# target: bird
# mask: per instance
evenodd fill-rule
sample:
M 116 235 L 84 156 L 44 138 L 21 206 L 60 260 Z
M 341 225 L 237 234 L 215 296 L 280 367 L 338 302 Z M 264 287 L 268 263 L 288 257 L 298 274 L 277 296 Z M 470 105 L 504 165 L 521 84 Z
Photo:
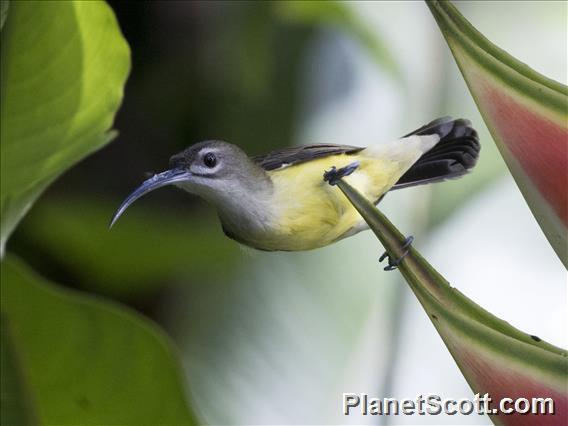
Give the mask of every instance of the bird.
M 462 177 L 476 165 L 480 150 L 478 134 L 469 120 L 441 117 L 393 141 L 366 147 L 332 144 L 309 145 L 290 147 L 257 156 L 250 157 L 236 145 L 217 140 L 200 142 L 171 157 L 168 170 L 157 174 L 146 180 L 125 199 L 111 219 L 111 227 L 130 205 L 141 196 L 166 185 L 174 185 L 211 203 L 216 209 L 225 235 L 246 246 L 265 251 L 300 251 L 321 248 L 369 228 L 365 222 L 338 187 L 329 185 L 323 178 L 323 173 L 331 171 L 355 188 L 376 205 L 390 191 Z

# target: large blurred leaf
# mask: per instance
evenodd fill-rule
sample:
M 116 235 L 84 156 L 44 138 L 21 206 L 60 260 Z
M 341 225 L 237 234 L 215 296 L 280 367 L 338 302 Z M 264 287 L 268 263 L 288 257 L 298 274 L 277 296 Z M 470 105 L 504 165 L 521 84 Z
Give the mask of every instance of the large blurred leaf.
M 123 88 L 130 66 L 129 49 L 120 32 L 113 13 L 104 2 L 38 1 L 10 2 L 9 13 L 2 32 L 1 51 L 1 223 L 0 249 L 2 253 L 7 239 L 19 221 L 42 191 L 61 173 L 87 155 L 110 141 L 115 134 L 108 132 L 123 95 Z
M 194 210 L 180 214 L 169 209 L 166 215 L 160 211 L 157 203 L 152 210 L 144 209 L 144 203 L 132 210 L 109 231 L 108 226 L 110 218 L 119 202 L 111 203 L 92 197 L 75 197 L 50 198 L 37 204 L 19 227 L 17 237 L 21 236 L 31 245 L 26 252 L 33 250 L 35 269 L 41 268 L 42 259 L 47 259 L 77 277 L 83 287 L 116 297 L 125 298 L 138 295 L 147 295 L 157 288 L 182 276 L 197 280 L 201 275 L 211 279 L 232 273 L 239 246 L 225 237 L 212 210 L 207 216 Z
M 444 35 L 482 115 L 508 167 L 540 226 L 562 262 L 568 267 L 568 192 L 566 188 L 568 180 L 568 87 L 541 75 L 494 45 L 473 27 L 449 1 L 432 1 L 427 3 Z
M 517 329 L 483 309 L 454 288 L 411 246 L 408 254 L 399 266 L 400 271 L 428 315 L 473 391 L 482 394 L 488 393 L 494 401 L 490 409 L 496 409 L 498 401 L 504 398 L 552 398 L 554 402 L 554 416 L 547 417 L 547 424 L 565 425 L 568 415 L 568 355 L 566 350 L 556 347 Z M 340 181 L 338 185 L 366 221 L 392 258 L 400 258 L 404 251 L 401 247 L 405 238 L 384 215 L 362 195 L 345 181 Z M 541 419 L 526 414 L 500 415 L 490 411 L 493 421 L 500 424 L 534 424 Z
M 2 346 L 2 419 L 16 419 L 35 414 L 36 419 L 33 423 L 52 424 L 195 424 L 194 418 L 187 405 L 180 365 L 174 355 L 175 350 L 163 333 L 153 324 L 132 312 L 108 302 L 58 287 L 37 276 L 18 260 L 8 257 L 3 261 L 1 274 Z M 22 407 L 27 407 L 28 412 L 22 412 Z M 14 394 L 3 395 L 5 390 Z M 11 403 L 7 406 L 3 405 L 5 400 Z

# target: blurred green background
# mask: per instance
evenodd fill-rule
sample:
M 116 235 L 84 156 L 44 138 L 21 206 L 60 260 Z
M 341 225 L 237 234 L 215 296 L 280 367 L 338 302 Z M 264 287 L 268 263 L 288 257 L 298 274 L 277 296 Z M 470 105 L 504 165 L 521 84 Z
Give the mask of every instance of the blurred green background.
M 45 278 L 127 303 L 162 324 L 178 344 L 194 406 L 201 419 L 209 424 L 322 423 L 416 423 L 416 419 L 373 419 L 341 416 L 342 392 L 363 392 L 382 397 L 409 397 L 430 392 L 459 399 L 472 393 L 421 309 L 397 274 L 384 273 L 377 261 L 383 250 L 371 233 L 363 233 L 324 249 L 302 253 L 262 253 L 246 250 L 224 237 L 213 209 L 202 201 L 169 187 L 138 201 L 110 232 L 107 222 L 122 199 L 150 173 L 164 170 L 171 155 L 200 140 L 221 139 L 239 145 L 252 155 L 299 143 L 341 143 L 365 146 L 391 140 L 441 115 L 470 118 L 481 135 L 482 155 L 474 173 L 460 180 L 388 194 L 380 206 L 403 233 L 416 235 L 416 246 L 449 281 L 480 305 L 519 328 L 560 346 L 568 346 L 566 272 L 546 241 L 504 165 L 427 7 L 419 2 L 282 3 L 278 2 L 170 2 L 110 1 L 132 51 L 132 70 L 114 127 L 120 132 L 119 138 L 60 177 L 33 207 L 8 243 L 8 250 L 21 256 Z M 460 11 L 493 42 L 546 75 L 566 84 L 566 2 L 459 2 Z M 487 418 L 449 416 L 419 419 L 431 423 L 489 423 Z

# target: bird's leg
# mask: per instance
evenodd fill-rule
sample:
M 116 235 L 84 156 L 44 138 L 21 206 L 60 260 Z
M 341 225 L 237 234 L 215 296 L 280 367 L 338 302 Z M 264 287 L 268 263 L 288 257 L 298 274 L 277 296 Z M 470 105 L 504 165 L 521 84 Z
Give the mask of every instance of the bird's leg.
M 329 183 L 331 185 L 336 185 L 340 179 L 353 173 L 359 166 L 359 162 L 356 161 L 346 166 L 338 169 L 334 166 L 332 166 L 331 170 L 324 172 L 324 181 Z
M 383 253 L 379 259 L 379 262 L 382 262 L 386 258 L 388 258 L 388 265 L 384 267 L 384 271 L 391 271 L 397 269 L 400 264 L 404 258 L 408 255 L 409 251 L 408 249 L 414 240 L 414 236 L 410 236 L 406 238 L 406 239 L 402 247 L 403 250 L 405 250 L 401 257 L 395 260 L 390 257 L 386 251 Z

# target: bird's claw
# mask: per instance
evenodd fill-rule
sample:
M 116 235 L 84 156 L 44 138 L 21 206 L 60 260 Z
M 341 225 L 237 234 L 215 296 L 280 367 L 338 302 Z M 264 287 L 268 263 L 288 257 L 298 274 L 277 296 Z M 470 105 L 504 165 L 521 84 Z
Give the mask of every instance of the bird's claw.
M 408 255 L 409 251 L 408 249 L 414 240 L 414 236 L 410 236 L 406 238 L 406 239 L 402 247 L 403 250 L 405 250 L 403 254 L 397 260 L 392 260 L 389 254 L 385 251 L 378 260 L 381 262 L 386 258 L 388 258 L 388 265 L 384 267 L 384 271 L 391 271 L 397 269 L 400 264 L 404 258 Z
M 333 165 L 330 171 L 325 171 L 324 176 L 324 181 L 329 183 L 332 186 L 338 183 L 340 179 L 353 173 L 359 166 L 359 162 L 356 161 L 346 166 L 338 169 Z
M 324 176 L 324 181 L 329 183 L 332 186 L 337 184 L 342 178 L 351 174 L 359 167 L 359 162 L 357 161 L 339 169 L 334 166 L 328 171 L 325 171 Z M 406 239 L 402 247 L 403 250 L 405 250 L 401 257 L 395 260 L 390 257 L 386 251 L 379 257 L 379 262 L 381 262 L 386 258 L 388 258 L 388 265 L 384 267 L 384 271 L 391 271 L 398 268 L 403 259 L 408 255 L 409 251 L 408 249 L 414 240 L 413 236 L 406 237 Z

